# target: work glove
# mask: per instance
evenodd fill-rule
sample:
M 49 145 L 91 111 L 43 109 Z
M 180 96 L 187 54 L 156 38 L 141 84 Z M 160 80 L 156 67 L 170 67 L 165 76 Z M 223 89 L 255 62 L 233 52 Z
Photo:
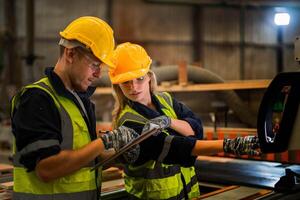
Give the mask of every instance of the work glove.
M 135 130 L 129 128 L 124 126 L 121 126 L 116 129 L 111 131 L 108 131 L 104 134 L 99 137 L 103 140 L 103 142 L 106 150 L 107 149 L 114 148 L 115 150 L 116 151 L 117 151 L 131 141 L 139 136 L 139 134 L 135 132 Z
M 107 149 L 114 148 L 116 152 L 117 151 L 130 142 L 139 136 L 139 134 L 135 132 L 135 130 L 129 128 L 124 126 L 121 126 L 116 129 L 112 131 L 108 131 L 104 134 L 99 137 L 103 140 L 103 142 L 106 150 Z M 140 145 L 136 145 L 131 148 L 122 154 L 123 159 L 121 159 L 123 163 L 133 164 L 131 163 L 133 163 L 138 159 L 140 151 Z
M 150 120 L 144 125 L 143 132 L 150 130 L 153 128 L 156 128 L 160 130 L 155 134 L 153 135 L 156 135 L 161 132 L 161 131 L 170 127 L 171 123 L 171 118 L 164 115 L 157 117 Z
M 228 153 L 238 155 L 246 155 L 257 156 L 261 154 L 258 150 L 260 146 L 259 144 L 259 140 L 257 136 L 246 136 L 244 137 L 237 137 L 233 139 L 224 139 L 223 144 L 223 149 L 225 153 Z

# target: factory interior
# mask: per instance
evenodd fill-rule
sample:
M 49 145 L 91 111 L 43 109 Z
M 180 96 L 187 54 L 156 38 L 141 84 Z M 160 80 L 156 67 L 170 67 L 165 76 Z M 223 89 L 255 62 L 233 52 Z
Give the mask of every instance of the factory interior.
M 300 199 L 300 16 L 300 0 L 85 0 L 0 0 L 0 200 L 13 200 L 14 180 L 14 137 L 11 120 L 11 100 L 23 86 L 30 84 L 42 78 L 47 67 L 54 67 L 60 54 L 59 49 L 60 33 L 70 22 L 82 16 L 95 16 L 105 21 L 113 30 L 115 45 L 128 42 L 140 45 L 145 49 L 152 60 L 150 69 L 156 74 L 158 86 L 157 90 L 161 92 L 169 92 L 173 98 L 187 106 L 201 121 L 203 128 L 203 140 L 218 140 L 248 136 L 258 136 L 261 151 L 261 155 L 234 155 L 222 152 L 209 155 L 198 155 L 194 164 L 201 195 L 188 199 L 227 200 L 247 200 Z M 95 104 L 96 132 L 104 132 L 113 130 L 112 115 L 114 104 L 113 90 L 107 67 L 102 67 L 101 78 L 93 82 L 96 89 L 90 100 Z M 111 162 L 101 170 L 100 199 L 130 199 L 126 190 L 125 173 L 122 164 Z

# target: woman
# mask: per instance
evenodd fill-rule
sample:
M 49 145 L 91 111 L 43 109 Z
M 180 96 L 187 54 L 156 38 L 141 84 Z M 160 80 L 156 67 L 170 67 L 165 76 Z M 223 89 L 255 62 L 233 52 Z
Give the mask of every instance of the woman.
M 257 138 L 250 136 L 243 138 L 207 141 L 201 141 L 203 135 L 203 131 L 201 122 L 190 109 L 183 104 L 177 101 L 166 92 L 159 93 L 155 91 L 156 87 L 156 81 L 155 74 L 150 70 L 151 60 L 144 49 L 139 45 L 128 43 L 119 44 L 113 54 L 112 61 L 116 68 L 108 73 L 113 84 L 114 96 L 116 101 L 113 113 L 113 126 L 116 127 L 123 125 L 131 128 L 140 134 L 149 122 L 157 125 L 164 130 L 156 136 L 152 136 L 140 144 L 140 153 L 138 158 L 131 164 L 126 165 L 125 170 L 125 186 L 126 190 L 132 197 L 140 199 L 191 199 L 199 196 L 200 194 L 194 167 L 193 166 L 197 155 L 202 155 L 220 152 L 222 151 L 239 154 L 259 154 L 254 149 L 258 144 Z

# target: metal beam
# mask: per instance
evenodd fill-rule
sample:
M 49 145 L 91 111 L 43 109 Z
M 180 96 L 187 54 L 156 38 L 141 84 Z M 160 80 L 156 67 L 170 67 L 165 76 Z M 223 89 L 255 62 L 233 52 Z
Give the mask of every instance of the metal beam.
M 226 7 L 224 6 L 233 7 L 238 7 L 242 6 L 258 8 L 256 7 L 283 7 L 281 6 L 288 7 L 296 7 L 300 8 L 300 2 L 297 0 L 287 0 L 283 1 L 271 0 L 144 0 L 150 3 L 155 3 L 176 4 L 194 5 L 207 6 L 221 6 Z

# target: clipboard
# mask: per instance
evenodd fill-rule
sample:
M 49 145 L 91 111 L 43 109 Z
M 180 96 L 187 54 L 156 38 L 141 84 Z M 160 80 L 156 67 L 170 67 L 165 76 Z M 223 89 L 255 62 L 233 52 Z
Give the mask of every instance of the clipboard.
M 118 157 L 131 148 L 136 145 L 140 143 L 148 138 L 153 135 L 161 131 L 161 130 L 158 125 L 154 124 L 150 124 L 149 128 L 136 138 L 121 148 L 120 147 L 119 151 L 112 155 L 112 156 L 105 159 L 93 166 L 93 168 L 89 171 L 91 171 L 95 170 L 104 165 L 107 164 Z

